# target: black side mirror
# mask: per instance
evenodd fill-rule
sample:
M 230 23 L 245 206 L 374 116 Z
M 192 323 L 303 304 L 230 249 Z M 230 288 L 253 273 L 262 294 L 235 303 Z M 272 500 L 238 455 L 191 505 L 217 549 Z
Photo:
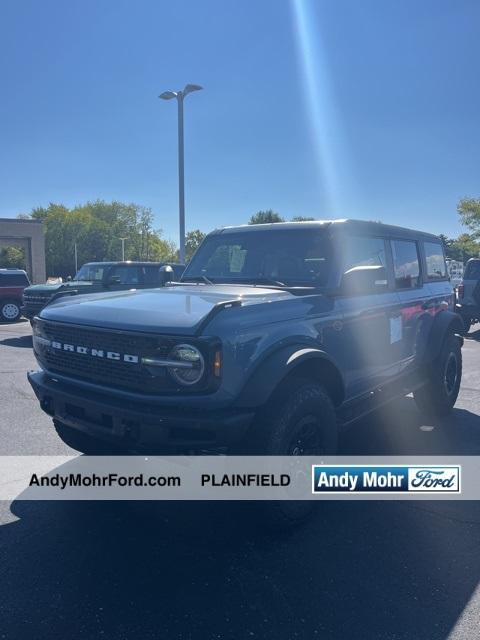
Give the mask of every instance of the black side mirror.
M 72 275 L 71 277 L 70 275 L 66 277 L 66 282 L 71 282 L 72 280 Z
M 174 278 L 174 273 L 173 268 L 169 265 L 163 265 L 159 270 L 160 278 L 160 282 L 161 286 L 163 286 L 169 282 L 172 282 Z
M 349 295 L 357 295 L 377 293 L 388 289 L 388 281 L 385 267 L 378 265 L 364 265 L 354 267 L 348 270 L 343 274 L 341 286 L 342 293 Z

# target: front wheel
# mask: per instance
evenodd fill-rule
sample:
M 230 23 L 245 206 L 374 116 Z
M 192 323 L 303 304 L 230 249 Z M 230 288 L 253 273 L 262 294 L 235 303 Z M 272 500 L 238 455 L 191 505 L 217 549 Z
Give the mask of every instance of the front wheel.
M 425 385 L 414 392 L 414 399 L 419 409 L 429 415 L 436 417 L 441 417 L 450 413 L 458 397 L 462 374 L 462 356 L 460 343 L 456 335 L 450 334 L 445 341 L 440 354 L 429 369 L 429 378 Z
M 294 379 L 284 383 L 255 421 L 246 445 L 247 452 L 253 455 L 286 456 L 310 456 L 333 455 L 337 452 L 338 438 L 336 415 L 332 401 L 323 386 L 315 382 Z M 302 500 L 274 501 L 256 503 L 260 522 L 270 528 L 281 529 L 290 528 L 307 519 L 315 505 L 314 500 Z
M 21 313 L 20 306 L 16 301 L 12 300 L 7 300 L 0 303 L 0 320 L 4 322 L 16 322 L 20 319 Z

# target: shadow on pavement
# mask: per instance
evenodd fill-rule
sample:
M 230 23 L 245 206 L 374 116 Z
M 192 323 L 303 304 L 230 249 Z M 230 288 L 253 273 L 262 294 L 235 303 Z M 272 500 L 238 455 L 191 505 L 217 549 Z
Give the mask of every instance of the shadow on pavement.
M 315 517 L 305 526 L 287 534 L 271 535 L 253 528 L 251 505 L 238 503 L 104 503 L 28 502 L 16 501 L 11 510 L 20 520 L 0 527 L 0 637 L 45 638 L 103 637 L 108 639 L 271 638 L 278 640 L 294 638 L 419 639 L 446 639 L 476 587 L 480 577 L 480 555 L 477 542 L 480 529 L 480 505 L 475 502 L 335 502 L 321 504 Z M 342 454 L 467 453 L 465 441 L 480 452 L 480 417 L 458 409 L 447 422 L 422 432 L 420 417 L 409 397 L 368 419 L 358 422 L 342 439 Z M 472 638 L 479 629 L 472 625 Z
M 18 337 L 6 338 L 0 341 L 0 345 L 11 347 L 24 348 L 32 348 L 32 335 L 25 335 Z

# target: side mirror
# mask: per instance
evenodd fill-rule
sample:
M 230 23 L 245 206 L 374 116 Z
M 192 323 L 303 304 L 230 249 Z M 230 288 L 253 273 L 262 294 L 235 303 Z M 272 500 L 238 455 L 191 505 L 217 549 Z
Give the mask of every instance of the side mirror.
M 350 295 L 359 295 L 380 292 L 388 289 L 388 283 L 386 269 L 380 265 L 366 265 L 362 266 L 357 266 L 350 269 L 345 272 L 342 277 L 341 289 L 342 293 Z
M 67 282 L 71 282 L 72 280 L 72 276 L 68 275 L 70 276 L 67 276 L 66 280 Z
M 160 282 L 161 286 L 163 286 L 169 282 L 172 282 L 174 278 L 174 273 L 173 268 L 169 265 L 163 265 L 159 270 L 160 278 Z

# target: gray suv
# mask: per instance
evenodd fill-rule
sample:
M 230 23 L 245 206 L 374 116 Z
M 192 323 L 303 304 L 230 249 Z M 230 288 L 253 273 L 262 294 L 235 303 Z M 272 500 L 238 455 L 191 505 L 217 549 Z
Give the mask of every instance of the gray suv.
M 57 433 L 69 446 L 84 452 L 125 451 L 174 453 L 218 450 L 238 453 L 311 455 L 335 453 L 339 425 L 347 424 L 396 397 L 413 392 L 418 407 L 432 416 L 443 416 L 451 410 L 458 395 L 462 372 L 462 323 L 454 308 L 454 293 L 448 277 L 441 239 L 429 234 L 372 222 L 342 220 L 245 226 L 218 230 L 208 235 L 183 273 L 181 281 L 156 290 L 118 291 L 64 298 L 49 303 L 34 321 L 34 350 L 41 370 L 27 374 L 44 412 L 52 416 Z
M 458 287 L 458 299 L 457 310 L 462 318 L 464 325 L 464 332 L 468 333 L 472 324 L 480 322 L 480 258 L 473 258 L 468 261 L 464 273 L 462 282 Z

